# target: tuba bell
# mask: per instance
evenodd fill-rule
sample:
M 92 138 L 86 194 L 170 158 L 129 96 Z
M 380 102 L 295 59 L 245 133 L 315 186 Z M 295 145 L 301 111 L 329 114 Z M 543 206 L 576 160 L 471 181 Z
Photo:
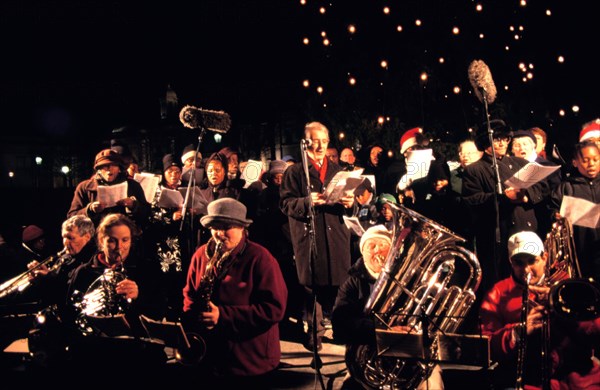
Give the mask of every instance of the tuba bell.
M 455 243 L 466 241 L 445 227 L 401 205 L 397 206 L 389 203 L 394 210 L 394 222 L 392 246 L 382 270 L 364 308 L 364 312 L 376 318 L 376 328 L 388 330 L 396 326 L 407 327 L 423 335 L 423 340 L 434 340 L 439 332 L 456 332 L 475 299 L 475 294 L 481 279 L 481 270 L 476 255 Z M 415 388 L 429 376 L 434 367 L 433 363 L 380 355 L 374 345 L 357 345 L 347 349 L 345 358 L 350 374 L 367 389 L 394 389 Z M 437 352 L 437 343 L 430 341 L 428 354 L 433 360 Z

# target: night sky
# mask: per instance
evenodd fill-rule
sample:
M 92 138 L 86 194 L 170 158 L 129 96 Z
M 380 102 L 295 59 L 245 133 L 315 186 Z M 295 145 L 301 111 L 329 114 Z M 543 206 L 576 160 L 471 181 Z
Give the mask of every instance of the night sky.
M 179 97 L 179 103 L 230 112 L 233 126 L 279 119 L 283 112 L 294 112 L 307 120 L 320 119 L 341 131 L 359 120 L 376 122 L 379 117 L 400 129 L 417 126 L 464 135 L 468 128 L 481 119 L 481 105 L 472 94 L 466 70 L 473 59 L 483 59 L 491 69 L 499 94 L 493 110 L 515 120 L 514 127 L 541 126 L 557 137 L 578 132 L 581 123 L 599 116 L 597 91 L 600 83 L 592 58 L 599 36 L 589 1 L 528 1 L 525 5 L 513 0 L 479 2 L 450 0 L 372 1 L 243 1 L 203 0 L 192 6 L 179 1 L 160 2 L 82 1 L 4 1 L 0 7 L 2 42 L 1 112 L 5 131 L 18 129 L 21 134 L 62 135 L 103 132 L 126 125 L 142 126 L 159 120 L 159 100 L 169 83 Z M 425 83 L 419 79 L 424 72 L 429 77 Z M 523 62 L 526 72 L 518 67 Z

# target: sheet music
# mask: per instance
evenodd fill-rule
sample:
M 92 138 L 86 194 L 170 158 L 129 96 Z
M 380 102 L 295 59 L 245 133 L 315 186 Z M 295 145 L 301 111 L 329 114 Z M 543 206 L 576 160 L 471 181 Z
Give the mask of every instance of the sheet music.
M 191 190 L 188 202 L 188 208 L 192 208 L 198 210 L 202 214 L 207 214 L 207 208 L 208 202 L 202 193 L 199 187 L 193 186 Z M 181 194 L 183 198 L 181 203 L 180 208 L 185 200 L 185 196 L 187 191 L 187 187 L 179 187 L 178 190 Z
M 190 348 L 190 344 L 185 332 L 181 323 L 177 322 L 159 321 L 152 319 L 144 315 L 140 315 L 139 317 L 146 332 L 151 339 L 157 339 L 162 341 L 166 346 L 176 347 L 182 344 L 189 348 Z
M 173 190 L 166 188 L 161 189 L 161 190 L 157 204 L 159 207 L 168 208 L 181 208 L 183 204 L 184 199 L 180 191 L 176 190 Z
M 162 179 L 161 175 L 145 172 L 135 173 L 133 179 L 140 183 L 141 186 L 144 191 L 145 197 L 148 203 L 152 203 L 153 201 L 159 184 Z
M 264 171 L 262 161 L 252 160 L 248 160 L 247 164 L 243 170 L 241 174 L 240 178 L 245 180 L 244 188 L 246 188 L 251 184 L 259 180 L 263 171 Z
M 341 198 L 347 195 L 353 195 L 355 189 L 363 182 L 365 178 L 361 176 L 364 169 L 362 169 L 351 171 L 339 171 L 330 182 L 324 192 L 326 204 L 330 205 L 339 202 Z
M 117 201 L 127 198 L 127 191 L 128 187 L 127 181 L 123 182 L 115 185 L 107 186 L 98 185 L 98 201 L 106 207 L 113 207 L 117 205 Z
M 407 172 L 399 181 L 397 186 L 400 191 L 403 191 L 411 185 L 413 181 L 427 176 L 432 161 L 435 160 L 432 149 L 424 149 L 422 150 L 414 150 L 407 153 L 406 164 Z
M 541 181 L 561 167 L 559 166 L 545 166 L 535 162 L 529 162 L 518 171 L 510 178 L 504 182 L 505 185 L 516 189 L 525 189 Z
M 359 237 L 362 237 L 365 231 L 361 224 L 360 223 L 358 217 L 354 216 L 350 217 L 344 215 L 343 218 L 345 224 L 348 229 L 350 229 L 353 233 Z
M 600 227 L 600 204 L 594 203 L 584 199 L 568 196 L 563 196 L 560 211 L 561 216 L 565 217 L 571 224 L 594 229 Z

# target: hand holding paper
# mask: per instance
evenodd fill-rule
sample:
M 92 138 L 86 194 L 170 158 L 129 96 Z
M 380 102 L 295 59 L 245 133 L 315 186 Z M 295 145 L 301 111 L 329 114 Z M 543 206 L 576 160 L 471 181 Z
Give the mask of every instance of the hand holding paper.
M 564 195 L 559 214 L 566 218 L 572 225 L 575 225 L 594 229 L 600 227 L 600 204 L 595 203 L 579 198 Z
M 561 167 L 559 166 L 544 166 L 536 162 L 529 162 L 511 177 L 504 182 L 505 185 L 516 189 L 526 189 L 541 181 Z
M 109 186 L 98 186 L 98 201 L 105 207 L 113 207 L 117 205 L 117 202 L 127 198 L 127 191 L 128 187 L 126 181 L 115 185 Z

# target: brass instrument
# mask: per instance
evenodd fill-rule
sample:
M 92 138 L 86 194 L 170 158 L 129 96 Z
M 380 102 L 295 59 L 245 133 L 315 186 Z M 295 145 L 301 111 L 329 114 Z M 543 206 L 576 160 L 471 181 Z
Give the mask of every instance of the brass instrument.
M 17 292 L 20 293 L 27 289 L 31 284 L 31 282 L 35 275 L 35 272 L 44 266 L 48 267 L 50 273 L 59 269 L 66 262 L 71 259 L 71 256 L 67 254 L 67 249 L 66 247 L 55 255 L 50 256 L 25 272 L 14 277 L 5 282 L 0 285 L 0 298 L 3 298 Z
M 117 270 L 110 268 L 106 268 L 103 273 L 89 286 L 83 297 L 79 291 L 75 291 L 72 300 L 78 314 L 76 322 L 80 331 L 85 335 L 98 334 L 102 333 L 101 330 L 95 328 L 89 320 L 89 318 L 106 317 L 113 317 L 124 314 L 127 305 L 131 300 L 126 299 L 121 295 L 116 293 L 116 285 L 121 281 L 127 278 L 123 268 Z
M 215 247 L 212 255 L 207 263 L 204 274 L 201 279 L 198 293 L 201 306 L 206 311 L 210 310 L 209 302 L 211 298 L 214 286 L 216 280 L 220 278 L 231 251 L 222 251 L 222 242 L 211 238 L 207 245 L 207 251 L 210 243 L 215 241 Z M 200 363 L 204 358 L 207 349 L 205 339 L 197 332 L 186 332 L 187 342 L 175 351 L 175 357 L 178 362 L 184 365 L 194 365 Z M 195 323 L 190 324 L 192 328 L 198 328 Z M 194 317 L 193 322 L 198 321 Z
M 479 263 L 475 255 L 463 247 L 457 246 L 456 242 L 464 242 L 463 238 L 444 227 L 407 208 L 390 204 L 394 210 L 393 244 L 385 263 L 365 306 L 364 313 L 373 315 L 378 321 L 377 328 L 390 329 L 395 326 L 402 326 L 422 334 L 427 343 L 429 360 L 436 360 L 438 343 L 432 342 L 440 332 L 456 332 L 475 299 L 475 292 L 481 280 L 481 271 Z M 431 362 L 416 362 L 395 357 L 383 356 L 371 344 L 348 347 L 346 354 L 346 363 L 352 376 L 367 389 L 388 389 L 416 388 L 424 379 L 428 378 L 434 366 Z
M 572 227 L 569 221 L 565 217 L 560 217 L 552 225 L 551 231 L 547 235 L 543 245 L 548 257 L 545 272 L 545 283 L 550 288 L 547 305 L 550 313 L 564 319 L 579 321 L 591 320 L 600 316 L 600 286 L 594 280 L 582 278 L 574 243 Z M 542 324 L 542 385 L 545 390 L 550 388 L 551 365 L 549 348 L 550 338 L 550 319 L 545 315 Z

